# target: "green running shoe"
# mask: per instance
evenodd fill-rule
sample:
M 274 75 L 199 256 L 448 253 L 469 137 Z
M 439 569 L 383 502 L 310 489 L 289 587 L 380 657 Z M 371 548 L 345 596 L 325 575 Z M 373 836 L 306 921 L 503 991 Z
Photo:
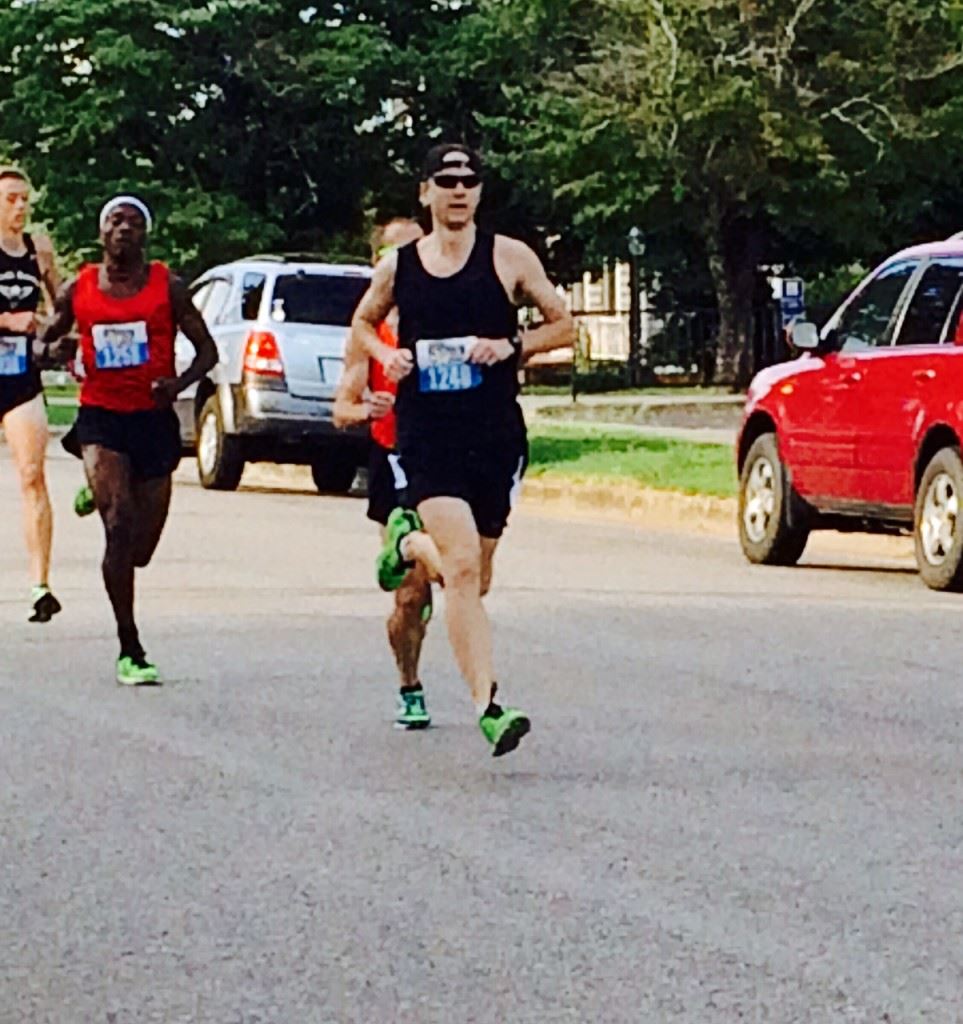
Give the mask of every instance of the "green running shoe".
M 138 659 L 130 656 L 121 656 L 117 663 L 117 683 L 126 686 L 153 686 L 160 685 L 159 673 L 155 665 L 146 660 L 146 656 L 141 655 Z
M 378 582 L 382 590 L 390 592 L 398 589 L 412 564 L 405 561 L 400 551 L 400 542 L 409 534 L 423 528 L 420 518 L 414 510 L 396 508 L 391 512 L 386 525 L 384 545 L 376 560 L 376 570 Z
M 87 485 L 83 485 L 77 492 L 74 498 L 73 507 L 75 514 L 79 517 L 85 517 L 91 515 L 95 510 L 95 504 L 93 494 L 91 488 Z
M 420 688 L 416 690 L 403 690 L 399 692 L 397 700 L 397 712 L 394 727 L 410 731 L 428 728 L 432 722 L 426 707 L 424 691 Z
M 514 708 L 502 708 L 492 704 L 479 720 L 481 730 L 485 737 L 493 746 L 493 757 L 499 757 L 512 751 L 518 746 L 521 740 L 531 729 L 530 719 L 522 712 Z

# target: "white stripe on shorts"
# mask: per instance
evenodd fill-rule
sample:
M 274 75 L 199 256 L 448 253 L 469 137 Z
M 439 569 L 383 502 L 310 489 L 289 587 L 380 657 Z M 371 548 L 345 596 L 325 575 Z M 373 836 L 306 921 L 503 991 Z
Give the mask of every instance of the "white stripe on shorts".
M 523 455 L 519 460 L 517 468 L 512 479 L 512 485 L 509 497 L 509 505 L 511 509 L 514 509 L 521 495 L 522 481 L 525 468 L 525 459 Z
M 408 480 L 400 461 L 399 455 L 395 453 L 388 454 L 388 462 L 391 469 L 394 481 L 395 490 L 398 492 L 405 490 L 408 485 Z

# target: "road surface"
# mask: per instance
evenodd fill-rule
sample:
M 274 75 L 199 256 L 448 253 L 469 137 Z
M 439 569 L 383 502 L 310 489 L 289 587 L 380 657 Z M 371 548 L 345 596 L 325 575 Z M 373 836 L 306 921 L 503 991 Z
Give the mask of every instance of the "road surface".
M 143 641 L 169 681 L 161 690 L 120 691 L 111 680 L 116 644 L 99 578 L 100 524 L 69 514 L 78 465 L 55 455 L 49 469 L 58 514 L 54 584 L 66 611 L 47 627 L 28 625 L 16 493 L 8 454 L 0 447 L 0 772 L 0 1021 L 52 1024 L 396 1024 L 619 1022 L 957 1022 L 963 985 L 963 789 L 960 744 L 963 600 L 929 593 L 912 573 L 905 546 L 820 539 L 801 570 L 749 569 L 729 535 L 686 536 L 522 511 L 508 532 L 490 601 L 503 695 L 531 712 L 535 729 L 515 755 L 490 759 L 437 620 L 429 635 L 422 674 L 437 727 L 421 735 L 392 731 L 393 673 L 382 635 L 387 601 L 371 584 L 375 539 L 360 502 L 256 487 L 224 495 L 199 490 L 186 463 L 156 564 L 142 575 L 139 604 Z

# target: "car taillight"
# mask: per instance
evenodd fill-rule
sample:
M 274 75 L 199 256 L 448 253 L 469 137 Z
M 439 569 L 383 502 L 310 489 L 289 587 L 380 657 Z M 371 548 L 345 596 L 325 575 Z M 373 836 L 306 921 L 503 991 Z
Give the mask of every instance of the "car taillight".
M 271 332 L 254 331 L 249 334 L 246 345 L 243 366 L 246 374 L 262 378 L 284 379 L 284 368 L 279 347 L 275 337 Z

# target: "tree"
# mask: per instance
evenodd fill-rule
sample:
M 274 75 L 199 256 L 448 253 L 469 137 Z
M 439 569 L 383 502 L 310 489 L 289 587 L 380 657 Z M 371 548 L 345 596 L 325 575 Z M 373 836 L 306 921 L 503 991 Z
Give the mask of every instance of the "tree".
M 720 313 L 717 379 L 744 384 L 749 322 L 757 266 L 762 262 L 819 263 L 886 248 L 917 221 L 922 196 L 958 176 L 943 160 L 920 161 L 922 151 L 938 152 L 937 124 L 959 124 L 959 106 L 948 87 L 960 75 L 960 23 L 953 5 L 925 0 L 708 0 L 492 0 L 472 16 L 492 35 L 504 33 L 496 53 L 517 46 L 525 54 L 550 35 L 549 51 L 528 83 L 509 87 L 513 110 L 485 122 L 500 138 L 510 176 L 551 190 L 579 232 L 616 238 L 637 220 L 654 236 L 675 235 L 683 250 L 695 241 L 710 274 Z
M 155 249 L 177 265 L 190 268 L 251 249 L 308 247 L 358 229 L 378 142 L 361 127 L 381 113 L 385 68 L 392 64 L 392 46 L 383 28 L 366 18 L 363 4 L 343 5 L 341 19 L 321 18 L 316 8 L 274 0 L 219 1 L 190 5 L 161 0 L 116 5 L 108 0 L 15 2 L 0 7 L 0 121 L 4 150 L 26 167 L 41 189 L 41 209 L 62 248 L 81 256 L 92 248 L 98 206 L 112 191 L 134 189 L 148 198 L 159 212 Z

